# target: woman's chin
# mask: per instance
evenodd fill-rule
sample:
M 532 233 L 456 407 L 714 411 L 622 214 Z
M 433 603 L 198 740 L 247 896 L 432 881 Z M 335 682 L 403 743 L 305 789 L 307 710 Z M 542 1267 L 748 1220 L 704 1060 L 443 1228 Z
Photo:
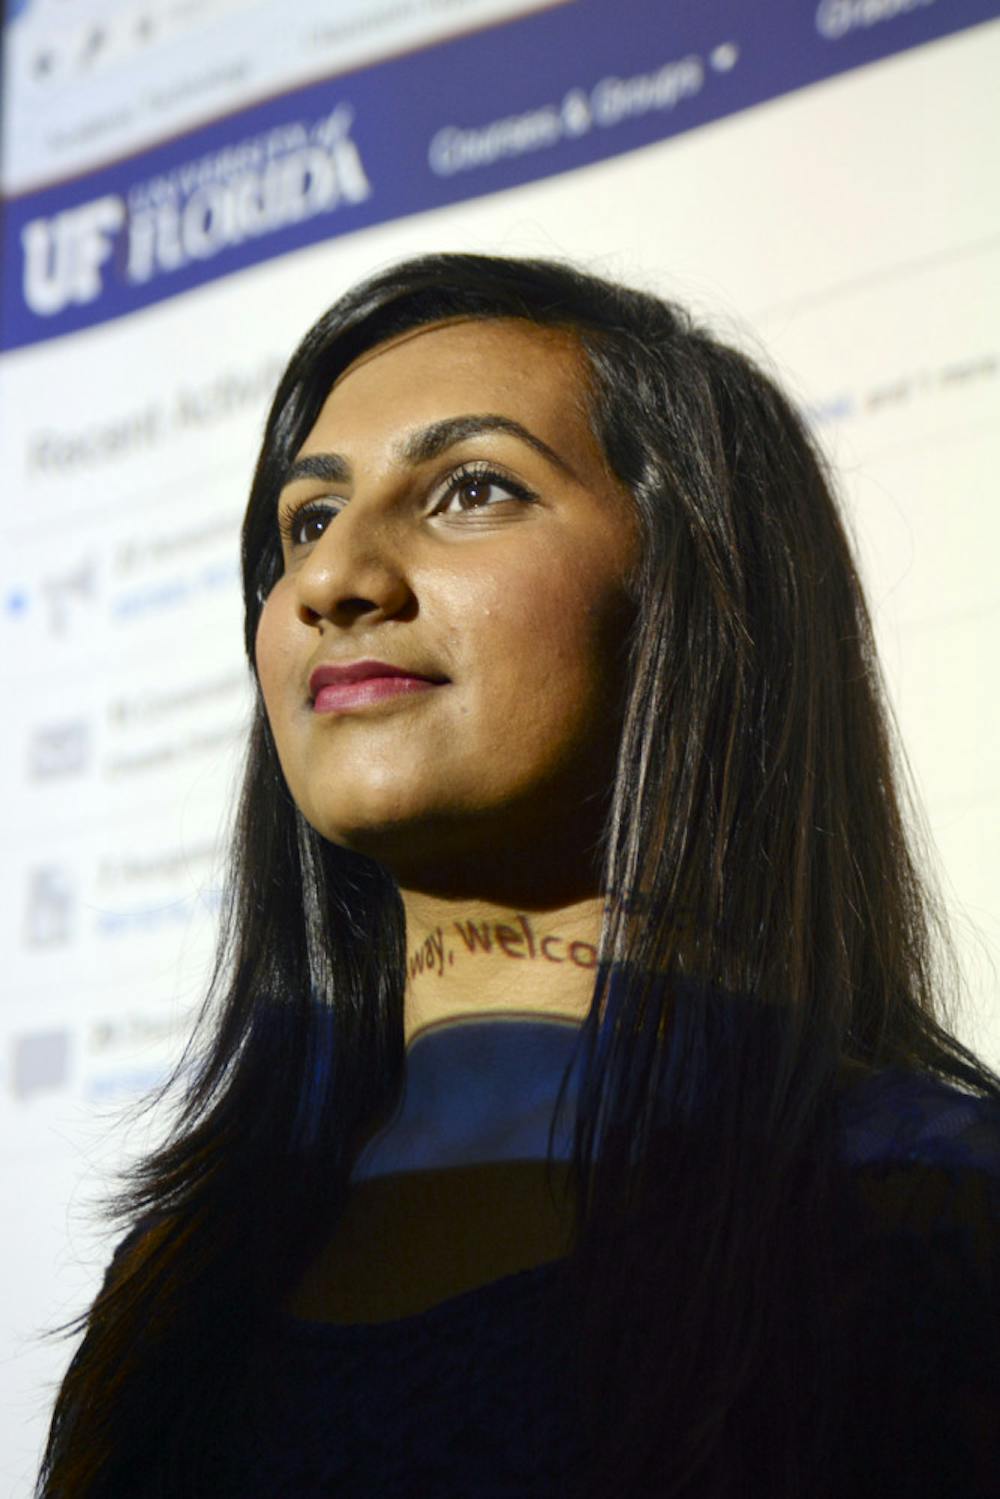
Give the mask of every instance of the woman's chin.
M 309 818 L 310 823 L 323 838 L 334 845 L 375 860 L 393 871 L 435 858 L 447 847 L 453 847 L 457 841 L 455 823 L 444 814 L 428 809 L 405 809 L 397 807 L 360 820 L 355 812 L 351 819 Z

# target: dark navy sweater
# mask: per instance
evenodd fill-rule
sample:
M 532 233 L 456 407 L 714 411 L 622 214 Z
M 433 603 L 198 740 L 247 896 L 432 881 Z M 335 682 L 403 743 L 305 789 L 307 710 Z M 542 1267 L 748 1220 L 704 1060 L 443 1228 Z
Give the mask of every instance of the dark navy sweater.
M 332 1499 L 333 1495 L 418 1499 L 447 1495 L 502 1499 L 578 1494 L 584 1447 L 569 1395 L 572 1346 L 564 1259 L 558 1258 L 490 1281 L 396 1320 L 345 1323 L 309 1322 L 282 1314 L 269 1334 L 265 1374 L 254 1382 L 251 1413 L 220 1462 L 217 1492 L 253 1499 Z M 837 1127 L 840 1157 L 868 1194 L 872 1228 L 870 1305 L 852 1369 L 843 1494 L 968 1499 L 1000 1495 L 1000 1110 L 927 1076 L 891 1069 L 870 1077 L 842 1094 Z M 544 1160 L 555 1097 L 578 1033 L 572 1023 L 520 1018 L 452 1021 L 420 1033 L 409 1046 L 405 1092 L 396 1115 L 360 1156 L 353 1176 L 357 1183 L 469 1165 Z M 570 1106 L 555 1137 L 555 1158 L 568 1158 Z

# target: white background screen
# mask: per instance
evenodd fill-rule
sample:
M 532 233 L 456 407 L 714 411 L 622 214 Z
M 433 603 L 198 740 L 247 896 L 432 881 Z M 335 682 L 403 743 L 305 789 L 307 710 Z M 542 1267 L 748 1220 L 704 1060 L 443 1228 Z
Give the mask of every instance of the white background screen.
M 164 0 L 80 0 L 69 24 L 59 0 L 10 5 L 5 25 L 0 410 L 2 461 L 3 882 L 0 1017 L 0 1161 L 5 1209 L 0 1302 L 0 1489 L 28 1495 L 52 1393 L 70 1348 L 40 1336 L 91 1298 L 111 1247 L 92 1206 L 116 1166 L 147 1137 L 120 1111 L 165 1076 L 205 987 L 218 897 L 222 845 L 249 704 L 237 577 L 237 534 L 266 403 L 282 365 L 304 329 L 350 282 L 410 252 L 456 249 L 557 256 L 678 298 L 767 363 L 808 415 L 835 464 L 871 598 L 890 694 L 926 814 L 972 997 L 959 1033 L 1000 1064 L 996 989 L 1000 710 L 993 677 L 998 648 L 996 473 L 1000 472 L 1000 198 L 994 185 L 1000 38 L 995 6 L 946 0 L 846 0 L 653 4 L 632 0 L 300 5 Z

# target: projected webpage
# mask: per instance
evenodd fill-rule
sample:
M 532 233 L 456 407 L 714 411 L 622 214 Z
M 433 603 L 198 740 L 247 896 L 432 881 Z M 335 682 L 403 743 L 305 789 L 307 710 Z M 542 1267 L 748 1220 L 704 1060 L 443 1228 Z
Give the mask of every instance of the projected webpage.
M 10 7 L 4 74 L 6 128 L 0 185 L 11 194 L 77 174 L 255 101 L 377 60 L 570 0 L 361 0 L 297 0 L 291 7 L 268 0 L 85 0 L 68 8 L 64 0 L 22 0 Z
M 169 142 L 122 134 L 122 161 L 79 157 L 93 175 L 17 192 L 7 203 L 0 434 L 5 476 L 0 601 L 5 712 L 0 1037 L 0 1167 L 14 1218 L 5 1235 L 0 1320 L 8 1356 L 0 1373 L 0 1486 L 27 1497 L 51 1395 L 67 1351 L 38 1337 L 90 1298 L 109 1250 L 91 1208 L 114 1166 L 155 1134 L 158 1121 L 111 1126 L 120 1108 L 158 1084 L 177 1059 L 206 986 L 222 879 L 222 855 L 250 707 L 237 572 L 239 525 L 269 393 L 299 334 L 353 280 L 409 252 L 461 248 L 562 257 L 676 297 L 771 364 L 815 427 L 837 467 L 869 587 L 893 701 L 942 862 L 976 1004 L 967 1034 L 1000 1061 L 987 952 L 1000 938 L 996 909 L 999 711 L 988 683 L 998 632 L 992 480 L 1000 465 L 998 424 L 1000 205 L 988 182 L 984 135 L 994 127 L 1000 24 L 964 26 L 936 39 L 922 31 L 944 6 L 814 7 L 807 16 L 810 46 L 834 57 L 826 72 L 798 40 L 788 56 L 733 4 L 706 6 L 675 29 L 623 25 L 619 8 L 581 1 L 561 6 L 418 7 L 427 30 L 475 11 L 483 27 L 408 56 L 385 58 L 403 34 L 386 25 L 371 69 L 204 124 L 199 107 L 174 123 L 198 128 Z M 324 207 L 227 240 L 234 200 L 260 204 L 268 169 L 285 183 L 286 205 L 324 181 L 323 151 L 338 190 Z M 39 134 L 7 132 L 11 180 L 30 184 L 62 170 Z M 503 59 L 502 83 L 484 84 L 484 58 Z M 14 24 L 42 21 L 42 0 Z M 313 126 L 340 119 L 325 143 Z

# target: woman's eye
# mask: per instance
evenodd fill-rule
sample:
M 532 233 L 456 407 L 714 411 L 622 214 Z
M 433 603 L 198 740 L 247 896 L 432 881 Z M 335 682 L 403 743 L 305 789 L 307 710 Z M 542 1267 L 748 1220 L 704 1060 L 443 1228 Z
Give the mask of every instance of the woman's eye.
M 301 508 L 283 521 L 281 528 L 284 537 L 291 546 L 307 546 L 316 542 L 324 533 L 333 517 L 334 513 L 329 506 L 307 506 Z
M 530 501 L 536 497 L 521 485 L 501 474 L 484 471 L 456 475 L 448 482 L 442 501 L 438 507 L 438 513 L 452 513 L 484 508 L 511 499 Z

